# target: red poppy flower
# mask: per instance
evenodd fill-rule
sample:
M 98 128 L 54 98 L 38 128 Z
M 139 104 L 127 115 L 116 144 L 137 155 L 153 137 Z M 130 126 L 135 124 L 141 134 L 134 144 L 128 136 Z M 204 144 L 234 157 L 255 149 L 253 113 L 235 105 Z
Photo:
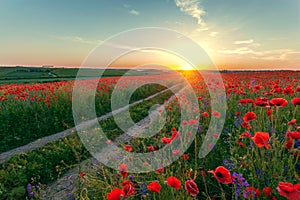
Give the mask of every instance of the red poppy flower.
M 253 112 L 248 112 L 244 115 L 243 120 L 246 122 L 248 122 L 257 118 L 256 114 Z
M 252 129 L 251 128 L 250 124 L 246 122 L 242 122 L 241 125 L 242 127 L 247 129 L 248 130 Z
M 290 200 L 299 200 L 300 194 L 300 184 L 296 184 L 294 185 L 290 183 L 284 182 L 279 182 L 279 184 L 276 189 L 277 189 L 280 195 L 284 197 L 286 197 Z
M 209 114 L 207 112 L 203 112 L 201 115 L 204 117 L 209 117 Z
M 251 186 L 249 187 L 247 187 L 243 192 L 243 194 L 244 198 L 248 199 L 252 198 L 251 199 L 255 197 L 259 197 L 261 194 L 259 190 L 258 189 Z
M 169 144 L 173 141 L 172 140 L 171 138 L 167 138 L 165 137 L 161 139 L 161 142 Z
M 217 167 L 215 170 L 209 171 L 209 172 L 214 174 L 214 176 L 217 180 L 219 182 L 223 184 L 228 184 L 232 183 L 232 178 L 230 173 L 229 170 L 228 170 L 224 167 L 222 166 Z
M 189 180 L 185 182 L 185 187 L 186 191 L 190 193 L 192 196 L 196 196 L 199 192 L 198 187 L 194 181 L 193 180 Z
M 289 95 L 294 93 L 294 92 L 291 86 L 289 86 L 283 90 L 284 92 L 284 94 L 289 94 Z
M 273 192 L 272 188 L 268 187 L 264 187 L 266 188 L 263 188 L 263 192 L 266 197 L 268 198 L 272 198 L 272 192 Z
M 220 112 L 216 111 L 213 111 L 212 114 L 214 116 L 217 118 L 220 118 L 221 115 Z
M 129 180 L 124 180 L 121 185 L 122 185 L 122 189 L 124 193 L 125 197 L 128 197 L 134 194 L 135 193 L 135 189 L 133 183 Z
M 188 154 L 183 154 L 183 159 L 186 160 L 189 158 Z
M 300 105 L 300 98 L 295 97 L 295 99 L 294 97 L 291 101 L 294 106 Z
M 110 200 L 120 200 L 123 195 L 124 197 L 124 193 L 123 190 L 119 189 L 120 188 L 116 188 L 114 189 L 109 193 L 107 195 L 107 199 Z
M 236 143 L 236 145 L 237 143 L 240 147 L 245 148 L 245 144 L 242 142 L 238 140 Z
M 79 174 L 80 179 L 81 178 L 85 176 L 85 172 L 83 172 Z
M 161 187 L 161 185 L 157 182 L 151 182 L 147 187 L 149 190 L 157 193 L 160 193 Z
M 164 172 L 164 168 L 159 168 L 154 171 L 159 174 L 160 174 Z
M 154 146 L 151 145 L 147 147 L 148 151 L 154 151 L 155 150 Z
M 250 133 L 248 132 L 246 132 L 240 135 L 240 139 L 245 138 L 243 137 L 250 138 L 252 137 Z
M 132 150 L 132 146 L 130 145 L 125 145 L 124 149 L 126 150 L 124 151 L 131 152 Z
M 287 105 L 288 103 L 288 101 L 282 98 L 273 98 L 272 100 L 271 98 L 270 105 L 273 106 L 278 106 L 283 107 Z
M 266 114 L 268 115 L 266 116 L 270 116 L 273 112 L 272 109 L 268 109 Z
M 290 149 L 293 145 L 293 140 L 287 140 L 285 146 L 285 148 Z
M 251 99 L 242 99 L 238 101 L 240 102 L 238 103 L 245 104 L 251 103 L 255 102 Z
M 291 139 L 297 139 L 295 140 L 300 139 L 300 132 L 288 132 L 287 134 L 290 138 Z
M 180 135 L 181 134 L 177 131 L 174 131 L 172 134 L 172 139 L 174 140 L 179 139 Z
M 178 150 L 172 150 L 172 154 L 175 155 L 175 156 L 180 154 L 180 151 Z
M 189 125 L 196 125 L 198 121 L 193 119 L 190 119 L 188 122 Z
M 256 97 L 254 104 L 255 106 L 259 106 L 264 107 L 269 105 L 268 99 L 264 97 L 258 97 L 257 99 Z
M 288 122 L 288 125 L 292 125 L 296 124 L 296 119 L 292 119 L 292 120 Z
M 262 148 L 260 147 L 265 147 L 267 149 L 271 146 L 268 143 L 269 137 L 269 133 L 263 132 L 255 132 L 254 138 L 253 136 L 252 139 L 257 146 L 257 147 Z
M 181 184 L 179 180 L 175 177 L 173 176 L 171 176 L 167 178 L 167 184 L 172 187 L 176 189 L 176 190 L 180 189 Z
M 126 164 L 121 164 L 119 170 L 120 174 L 124 177 L 122 178 L 126 178 L 128 175 L 128 169 Z

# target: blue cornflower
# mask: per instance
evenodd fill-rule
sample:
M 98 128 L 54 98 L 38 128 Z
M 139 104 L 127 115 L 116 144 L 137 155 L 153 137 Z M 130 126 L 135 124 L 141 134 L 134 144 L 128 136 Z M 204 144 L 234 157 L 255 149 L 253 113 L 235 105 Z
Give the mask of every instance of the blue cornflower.
M 235 195 L 236 197 L 240 196 L 241 192 L 241 189 L 245 187 L 249 187 L 251 185 L 249 184 L 248 184 L 247 180 L 244 178 L 242 174 L 239 174 L 235 172 L 232 175 L 233 180 L 233 184 L 236 185 L 236 191 Z

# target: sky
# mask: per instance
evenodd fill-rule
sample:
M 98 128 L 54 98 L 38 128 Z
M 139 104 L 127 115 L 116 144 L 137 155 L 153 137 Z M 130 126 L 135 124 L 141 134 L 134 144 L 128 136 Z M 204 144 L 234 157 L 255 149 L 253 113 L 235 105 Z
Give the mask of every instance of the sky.
M 0 66 L 12 65 L 37 66 L 46 65 L 78 67 L 82 64 L 92 50 L 104 41 L 125 31 L 137 28 L 150 27 L 156 27 L 167 28 L 178 32 L 192 39 L 203 48 L 219 69 L 300 69 L 300 0 L 294 0 L 74 0 L 70 1 L 64 0 L 0 0 Z M 134 64 L 143 64 L 151 61 L 165 65 L 177 65 L 183 69 L 190 69 L 189 64 L 173 55 L 157 52 L 132 52 L 115 61 L 115 66 L 124 67 L 130 67 Z M 172 44 L 172 41 L 165 40 L 164 42 Z M 115 44 L 117 48 L 123 44 Z

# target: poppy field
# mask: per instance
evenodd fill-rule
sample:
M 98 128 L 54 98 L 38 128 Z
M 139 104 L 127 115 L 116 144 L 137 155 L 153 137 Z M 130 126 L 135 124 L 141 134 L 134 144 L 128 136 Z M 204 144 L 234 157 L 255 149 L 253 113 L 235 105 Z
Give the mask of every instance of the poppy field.
M 163 125 L 155 135 L 145 138 L 135 138 L 116 144 L 126 152 L 126 157 L 115 156 L 111 162 L 118 163 L 118 170 L 99 164 L 96 169 L 80 168 L 77 174 L 78 179 L 69 195 L 60 199 L 106 199 L 110 200 L 127 199 L 211 199 L 277 199 L 300 200 L 300 71 L 276 72 L 234 72 L 221 74 L 226 95 L 226 113 L 211 108 L 211 97 L 207 85 L 216 88 L 221 87 L 219 82 L 205 82 L 202 76 L 196 72 L 181 72 L 195 93 L 198 105 L 188 101 L 188 91 L 181 90 L 172 98 L 173 92 L 168 92 L 130 108 L 130 114 L 134 122 L 138 122 L 147 116 L 151 106 L 157 104 L 164 105 L 164 109 L 159 110 L 160 114 L 165 116 Z M 21 85 L 23 84 L 0 85 L 0 132 L 1 136 L 0 147 L 1 153 L 26 144 L 42 137 L 51 135 L 74 126 L 72 111 L 72 93 L 73 81 Z M 19 198 L 34 199 L 42 199 L 41 194 L 43 190 L 73 166 L 91 156 L 74 130 L 73 135 L 44 147 L 16 156 L 0 165 L 0 199 L 16 199 L 17 194 Z M 110 112 L 110 97 L 119 78 L 104 78 L 99 81 L 95 98 L 97 117 Z M 130 169 L 136 167 L 132 153 L 153 153 L 172 144 L 179 147 L 170 151 L 168 156 L 177 158 L 174 162 L 165 165 L 161 159 L 141 163 L 147 172 L 131 173 Z M 133 93 L 130 102 L 139 100 L 166 89 L 164 85 L 153 84 L 144 85 L 143 79 L 157 79 L 156 75 L 142 78 L 132 77 L 128 78 L 127 85 L 134 84 L 143 85 Z M 116 125 L 113 117 L 100 122 L 106 137 L 101 138 L 107 144 L 113 143 L 114 139 L 123 133 Z M 217 120 L 225 117 L 225 123 L 220 132 L 213 133 L 210 137 L 218 141 L 214 146 L 206 142 L 211 120 Z M 178 79 L 167 76 L 158 77 L 169 83 L 165 85 L 174 85 L 179 83 Z M 182 112 L 187 106 L 191 108 L 189 118 L 181 120 Z M 199 157 L 202 144 L 210 151 L 205 157 Z M 81 80 L 85 90 L 89 90 L 89 80 Z M 189 143 L 185 151 L 179 148 L 183 141 Z M 192 129 L 196 129 L 196 135 L 190 134 Z

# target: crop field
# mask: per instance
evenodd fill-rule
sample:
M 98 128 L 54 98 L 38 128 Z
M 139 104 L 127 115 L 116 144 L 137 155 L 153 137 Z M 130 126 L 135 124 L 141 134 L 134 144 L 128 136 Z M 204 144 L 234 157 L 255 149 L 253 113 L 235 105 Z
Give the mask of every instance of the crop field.
M 55 191 L 45 192 L 70 170 L 77 167 L 75 173 L 76 181 L 66 187 L 71 187 L 67 193 L 59 194 L 61 199 L 152 199 L 156 200 L 173 199 L 183 200 L 194 199 L 279 199 L 300 200 L 300 71 L 249 72 L 221 73 L 222 82 L 214 78 L 217 75 L 212 72 L 203 77 L 196 71 L 182 71 L 180 78 L 173 74 L 158 75 L 158 72 L 147 71 L 138 76 L 122 76 L 126 71 L 110 71 L 110 77 L 95 79 L 69 80 L 39 83 L 0 83 L 0 156 L 30 143 L 66 130 L 66 136 L 31 150 L 15 153 L 0 162 L 0 199 L 55 199 Z M 41 71 L 32 73 L 30 78 L 38 77 L 42 79 L 50 73 L 62 78 L 75 78 L 76 70 L 56 69 Z M 90 109 L 94 109 L 97 122 L 84 128 L 70 129 L 78 125 L 95 119 L 84 114 Z M 17 71 L 7 68 L 8 72 L 0 74 L 2 80 L 19 75 L 24 76 L 25 71 Z M 99 162 L 91 167 L 84 166 L 84 161 L 93 157 L 101 161 L 104 156 L 107 162 Z M 89 108 L 80 97 L 95 101 Z M 113 94 L 117 87 L 123 94 Z M 134 128 L 130 122 L 141 125 Z M 224 95 L 218 92 L 224 87 Z M 114 97 L 117 104 L 112 104 Z M 106 148 L 99 151 L 99 146 Z M 124 104 L 123 99 L 129 99 Z M 222 101 L 226 106 L 222 107 Z M 142 155 L 140 161 L 138 155 Z

